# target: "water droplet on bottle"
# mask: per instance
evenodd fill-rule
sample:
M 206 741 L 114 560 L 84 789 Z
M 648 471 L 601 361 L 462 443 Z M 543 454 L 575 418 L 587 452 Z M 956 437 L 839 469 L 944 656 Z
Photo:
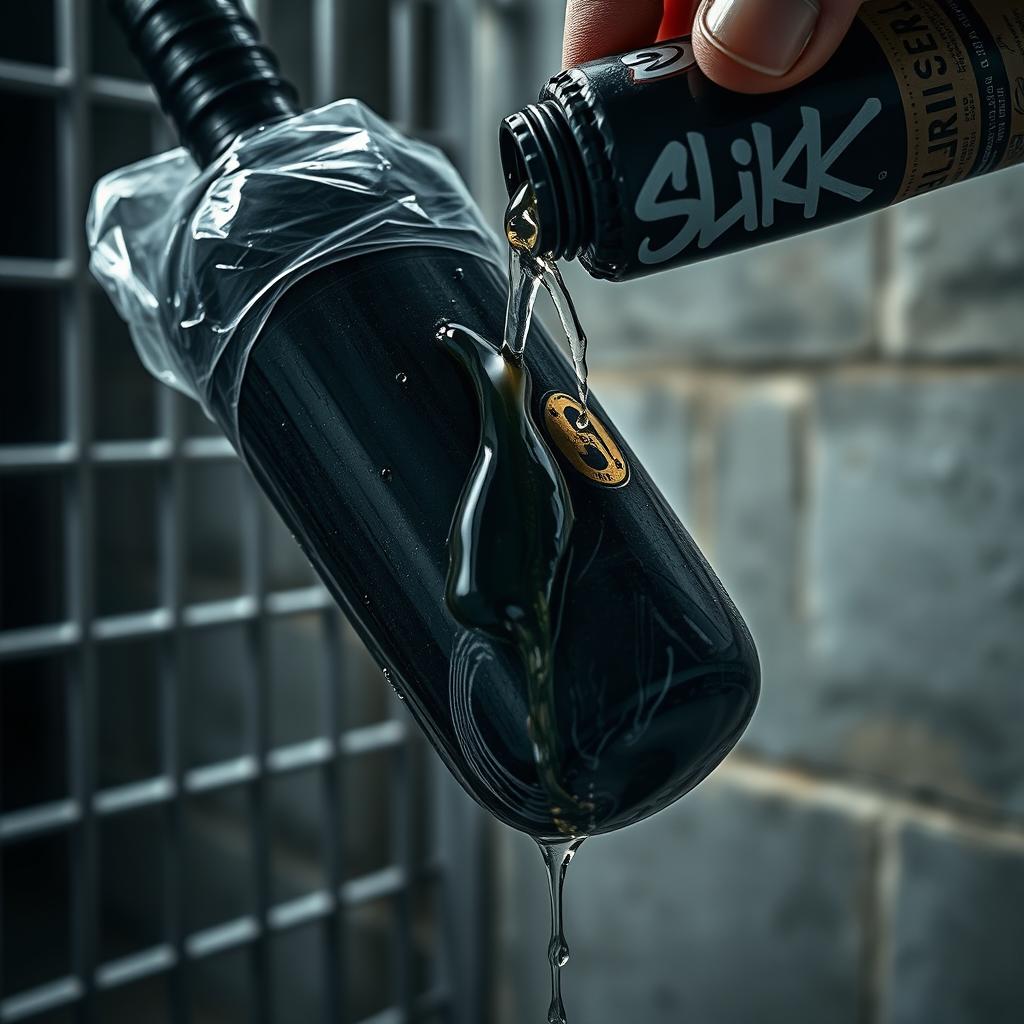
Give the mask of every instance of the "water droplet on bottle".
M 362 603 L 369 608 L 371 601 L 369 594 L 362 594 Z
M 386 667 L 382 667 L 382 672 L 385 679 L 390 683 L 391 679 L 390 670 Z
M 588 414 L 584 413 L 576 419 L 576 429 L 581 431 L 587 429 L 590 424 Z
M 453 279 L 457 281 L 464 279 L 464 271 L 462 267 L 456 267 L 453 272 Z
M 380 475 L 381 479 L 386 482 L 391 482 L 393 475 L 392 470 L 386 467 L 380 470 Z
M 406 373 L 402 372 L 396 373 L 395 379 L 398 383 L 403 385 L 407 383 L 408 378 Z

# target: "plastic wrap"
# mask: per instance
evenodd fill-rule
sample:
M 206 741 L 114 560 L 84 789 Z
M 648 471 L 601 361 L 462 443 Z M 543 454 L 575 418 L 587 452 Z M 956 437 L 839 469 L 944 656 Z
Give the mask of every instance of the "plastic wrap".
M 337 260 L 404 245 L 435 245 L 474 254 L 504 267 L 502 251 L 455 169 L 438 149 L 403 136 L 358 101 L 344 100 L 259 128 L 239 137 L 218 161 L 201 172 L 186 151 L 178 148 L 105 175 L 94 187 L 86 223 L 92 271 L 129 327 L 136 349 L 147 369 L 161 381 L 197 399 L 237 444 L 237 403 L 247 356 L 278 296 L 304 274 Z

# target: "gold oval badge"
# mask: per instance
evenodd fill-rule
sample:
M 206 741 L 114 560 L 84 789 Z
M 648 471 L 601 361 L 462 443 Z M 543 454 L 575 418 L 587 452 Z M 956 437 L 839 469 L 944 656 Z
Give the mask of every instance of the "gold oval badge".
M 594 482 L 608 486 L 621 485 L 628 479 L 629 469 L 623 454 L 604 426 L 591 411 L 588 415 L 588 426 L 579 430 L 576 425 L 581 415 L 581 405 L 577 397 L 562 393 L 551 393 L 544 402 L 544 418 L 548 433 L 558 448 L 575 469 Z

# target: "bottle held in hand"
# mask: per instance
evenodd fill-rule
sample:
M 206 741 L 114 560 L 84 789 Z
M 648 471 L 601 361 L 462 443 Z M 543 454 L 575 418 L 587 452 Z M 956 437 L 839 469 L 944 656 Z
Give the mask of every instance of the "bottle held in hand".
M 501 129 L 501 155 L 510 196 L 527 185 L 537 204 L 532 254 L 551 259 L 577 259 L 595 277 L 620 281 L 718 256 L 849 219 L 1024 160 L 1024 4 L 1018 0 L 873 0 L 864 4 L 839 49 L 818 73 L 788 90 L 764 95 L 735 94 L 712 83 L 698 68 L 688 36 L 566 70 L 544 86 L 539 101 L 506 118 Z

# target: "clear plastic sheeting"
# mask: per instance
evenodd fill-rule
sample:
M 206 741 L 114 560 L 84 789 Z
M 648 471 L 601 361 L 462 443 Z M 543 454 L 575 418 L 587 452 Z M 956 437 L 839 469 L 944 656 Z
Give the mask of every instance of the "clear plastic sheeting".
M 438 149 L 403 136 L 358 101 L 344 100 L 256 129 L 239 137 L 218 161 L 201 172 L 182 148 L 149 158 L 104 176 L 94 187 L 86 223 L 92 271 L 128 325 L 136 348 L 148 370 L 163 382 L 197 399 L 237 443 L 237 403 L 248 354 L 278 296 L 306 273 L 334 261 L 405 245 L 437 245 L 489 259 L 504 269 L 504 254 L 453 166 Z

